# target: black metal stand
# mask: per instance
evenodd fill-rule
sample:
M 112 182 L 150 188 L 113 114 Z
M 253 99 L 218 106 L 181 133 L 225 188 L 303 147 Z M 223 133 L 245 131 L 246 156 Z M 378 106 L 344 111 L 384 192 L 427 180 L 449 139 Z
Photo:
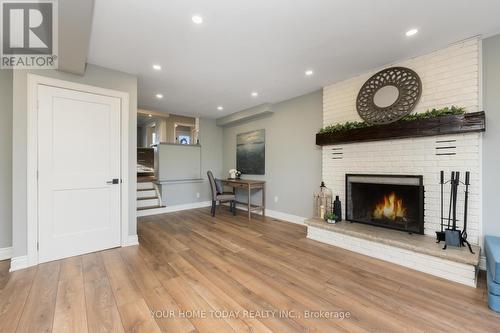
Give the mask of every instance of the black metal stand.
M 437 242 L 446 241 L 443 250 L 447 249 L 447 245 L 460 247 L 468 245 L 467 246 L 472 254 L 474 253 L 470 244 L 467 240 L 467 226 L 468 204 L 469 196 L 470 174 L 469 170 L 466 173 L 464 183 L 460 181 L 460 172 L 452 172 L 450 181 L 444 182 L 444 173 L 442 170 L 440 174 L 441 194 L 441 230 L 436 232 Z M 460 184 L 464 184 L 466 188 L 465 189 L 464 218 L 463 231 L 460 231 L 457 227 L 457 208 L 458 188 Z M 444 219 L 443 215 L 444 205 L 444 184 L 451 183 L 448 221 L 446 230 L 444 230 Z

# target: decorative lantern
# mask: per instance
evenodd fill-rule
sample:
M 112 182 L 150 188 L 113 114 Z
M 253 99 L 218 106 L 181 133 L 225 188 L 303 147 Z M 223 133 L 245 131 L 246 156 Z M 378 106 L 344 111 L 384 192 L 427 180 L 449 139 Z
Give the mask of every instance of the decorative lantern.
M 325 214 L 331 211 L 332 203 L 332 191 L 325 186 L 324 182 L 321 182 L 321 185 L 318 191 L 314 195 L 314 210 L 315 218 L 325 219 Z

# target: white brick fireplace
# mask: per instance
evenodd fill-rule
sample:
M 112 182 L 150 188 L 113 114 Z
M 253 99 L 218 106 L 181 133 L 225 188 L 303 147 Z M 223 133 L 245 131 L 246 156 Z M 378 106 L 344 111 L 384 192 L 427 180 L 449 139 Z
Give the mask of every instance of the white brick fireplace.
M 425 234 L 432 235 L 440 228 L 440 199 L 439 172 L 444 169 L 448 178 L 451 171 L 460 171 L 463 176 L 467 170 L 471 172 L 471 182 L 469 208 L 468 238 L 471 243 L 478 244 L 481 233 L 481 148 L 482 134 L 472 133 L 471 134 L 451 135 L 409 139 L 392 140 L 362 143 L 352 143 L 323 147 L 323 179 L 334 194 L 345 200 L 345 173 L 423 175 L 425 190 Z M 480 111 L 480 73 L 480 40 L 473 38 L 434 52 L 399 63 L 385 66 L 403 66 L 415 70 L 420 76 L 423 86 L 422 95 L 415 112 L 424 112 L 429 109 L 454 105 L 466 107 L 468 113 Z M 360 121 L 356 108 L 356 97 L 363 83 L 379 69 L 368 73 L 325 87 L 323 100 L 324 125 L 348 121 Z M 463 211 L 463 194 L 458 203 L 459 212 Z
M 440 230 L 440 195 L 439 174 L 440 170 L 459 170 L 463 176 L 466 170 L 471 171 L 471 182 L 469 207 L 468 238 L 471 243 L 478 244 L 480 232 L 480 145 L 480 134 L 468 134 L 466 135 L 408 139 L 323 147 L 323 178 L 328 187 L 341 198 L 345 198 L 345 173 L 374 174 L 391 174 L 422 175 L 425 189 L 425 196 L 424 233 L 430 235 L 435 235 L 435 231 Z M 447 142 L 446 147 L 451 143 L 457 149 L 445 149 L 449 151 L 456 151 L 456 155 L 435 155 L 443 150 L 435 149 L 443 144 L 437 142 L 442 140 L 453 140 L 453 142 Z M 457 207 L 461 219 L 463 208 L 463 195 L 460 195 Z M 333 155 L 332 153 L 341 151 L 343 155 Z M 450 189 L 445 186 L 445 193 Z M 445 197 L 445 208 L 448 203 Z
M 463 177 L 466 171 L 471 171 L 471 183 L 469 201 L 468 240 L 473 244 L 479 244 L 481 238 L 481 180 L 482 176 L 481 155 L 482 133 L 470 133 L 468 134 L 450 135 L 323 146 L 323 179 L 334 195 L 339 195 L 341 200 L 345 202 L 345 174 L 377 174 L 422 175 L 425 191 L 424 234 L 435 236 L 435 231 L 440 230 L 440 194 L 439 175 L 441 170 L 445 170 L 445 180 L 449 179 L 451 171 L 460 171 Z M 372 75 L 382 69 L 393 66 L 407 67 L 417 72 L 422 82 L 422 96 L 414 112 L 423 112 L 433 108 L 440 108 L 453 105 L 466 108 L 467 113 L 481 111 L 480 94 L 480 53 L 481 41 L 476 38 L 466 40 L 443 49 L 396 64 L 391 64 L 347 80 L 325 87 L 323 99 L 323 116 L 324 126 L 349 121 L 361 121 L 356 110 L 356 97 L 364 82 Z M 415 258 L 423 258 L 420 252 L 384 245 L 365 239 L 360 240 L 338 233 L 338 229 L 323 229 L 320 224 L 309 224 L 307 237 L 365 254 L 472 286 L 476 285 L 477 264 L 472 261 L 462 267 L 463 271 L 456 273 L 457 261 L 427 256 L 424 263 L 419 263 Z M 464 204 L 462 187 L 460 191 L 458 203 L 458 218 L 462 221 Z M 438 246 L 438 256 L 444 255 Z M 433 261 L 440 263 L 429 268 Z M 434 243 L 431 239 L 427 239 L 430 246 Z M 445 193 L 449 193 L 449 187 L 445 187 Z M 445 208 L 448 202 L 445 196 Z M 343 207 L 345 217 L 345 203 Z M 478 252 L 475 257 L 478 261 Z

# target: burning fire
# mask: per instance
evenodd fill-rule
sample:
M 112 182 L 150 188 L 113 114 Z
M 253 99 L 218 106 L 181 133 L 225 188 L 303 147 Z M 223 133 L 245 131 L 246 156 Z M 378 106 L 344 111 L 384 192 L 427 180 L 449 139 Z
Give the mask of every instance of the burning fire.
M 406 219 L 406 209 L 403 205 L 403 201 L 400 197 L 399 199 L 394 192 L 393 192 L 388 195 L 384 195 L 383 200 L 378 203 L 375 207 L 373 214 L 374 218 L 379 219 L 388 219 L 392 220 L 401 219 Z

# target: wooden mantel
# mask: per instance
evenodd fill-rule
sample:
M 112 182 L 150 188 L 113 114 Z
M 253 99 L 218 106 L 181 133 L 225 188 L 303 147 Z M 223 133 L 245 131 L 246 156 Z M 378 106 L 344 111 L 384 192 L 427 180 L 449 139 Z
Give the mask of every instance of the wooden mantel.
M 374 126 L 333 133 L 320 133 L 316 134 L 316 144 L 320 146 L 333 145 L 344 143 L 364 142 L 386 140 L 419 137 L 458 134 L 473 132 L 484 132 L 486 128 L 484 111 L 481 112 L 467 113 L 460 115 L 443 116 L 435 118 L 414 120 L 412 121 L 399 121 L 391 124 Z

